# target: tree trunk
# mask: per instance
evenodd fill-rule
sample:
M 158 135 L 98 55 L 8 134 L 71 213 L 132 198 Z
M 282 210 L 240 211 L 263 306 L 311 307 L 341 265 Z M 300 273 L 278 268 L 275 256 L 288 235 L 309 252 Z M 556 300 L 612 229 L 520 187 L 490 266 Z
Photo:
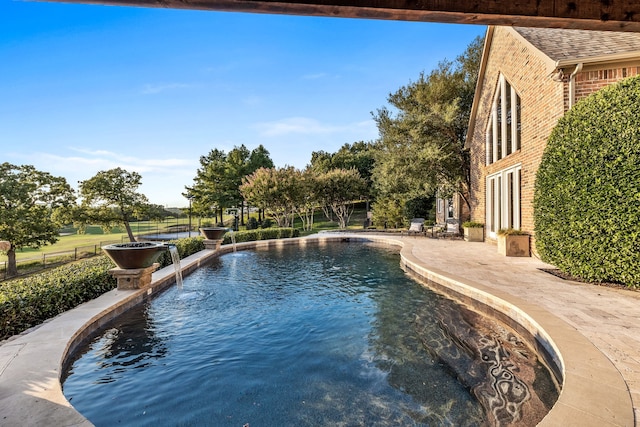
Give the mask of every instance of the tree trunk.
M 125 220 L 124 223 L 126 229 L 130 242 L 136 242 L 135 236 L 134 236 L 130 225 L 128 221 Z
M 460 191 L 457 193 L 461 196 L 465 203 L 468 209 L 471 210 L 471 206 L 470 201 L 468 197 L 468 193 L 465 191 Z
M 333 221 L 333 217 L 332 213 L 333 213 L 331 206 L 327 205 L 323 205 L 322 209 L 325 216 L 329 221 Z
M 18 274 L 16 261 L 16 257 L 15 248 L 12 246 L 7 252 L 8 263 L 7 264 L 7 277 L 13 277 L 17 275 Z

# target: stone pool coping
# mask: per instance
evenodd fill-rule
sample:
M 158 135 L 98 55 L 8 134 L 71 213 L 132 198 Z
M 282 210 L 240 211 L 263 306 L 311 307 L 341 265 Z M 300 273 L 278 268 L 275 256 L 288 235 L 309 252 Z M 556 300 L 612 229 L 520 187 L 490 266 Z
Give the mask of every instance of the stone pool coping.
M 628 385 L 612 362 L 576 329 L 536 304 L 462 276 L 427 264 L 421 246 L 428 242 L 422 238 L 405 238 L 393 236 L 324 233 L 302 238 L 240 243 L 236 245 L 238 250 L 257 249 L 275 249 L 287 245 L 327 244 L 333 241 L 350 240 L 400 246 L 401 262 L 406 269 L 434 282 L 437 289 L 460 299 L 464 302 L 507 321 L 520 332 L 538 338 L 538 348 L 549 356 L 557 374 L 563 375 L 563 387 L 558 400 L 539 426 L 634 426 L 634 411 Z M 3 342 L 0 346 L 0 425 L 13 426 L 40 425 L 91 426 L 90 422 L 75 410 L 63 395 L 60 378 L 65 358 L 87 337 L 111 319 L 174 283 L 174 267 L 167 267 L 154 273 L 151 286 L 142 290 L 119 291 L 114 290 L 46 322 L 30 331 Z M 181 261 L 183 272 L 187 274 L 216 257 L 234 250 L 230 245 L 225 245 L 218 251 L 204 250 Z M 512 278 L 517 279 L 517 269 Z M 456 242 L 462 245 L 470 243 Z

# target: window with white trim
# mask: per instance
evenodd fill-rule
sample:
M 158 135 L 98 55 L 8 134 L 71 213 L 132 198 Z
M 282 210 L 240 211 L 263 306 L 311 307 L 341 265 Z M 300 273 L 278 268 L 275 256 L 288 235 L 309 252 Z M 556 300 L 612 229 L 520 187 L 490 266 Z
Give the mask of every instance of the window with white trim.
M 486 133 L 486 164 L 491 164 L 503 158 L 520 149 L 521 131 L 521 111 L 520 98 L 516 91 L 509 83 L 501 73 L 499 78 Z
M 510 228 L 519 229 L 521 226 L 521 166 L 517 165 L 488 176 L 486 183 L 486 218 L 487 230 L 490 237 L 495 238 L 497 231 L 502 228 Z

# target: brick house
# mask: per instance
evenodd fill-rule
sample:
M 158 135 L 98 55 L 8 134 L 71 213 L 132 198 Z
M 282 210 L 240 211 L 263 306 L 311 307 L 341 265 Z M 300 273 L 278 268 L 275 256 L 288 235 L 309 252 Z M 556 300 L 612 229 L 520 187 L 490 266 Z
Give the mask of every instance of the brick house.
M 533 208 L 534 182 L 547 140 L 556 123 L 575 102 L 608 85 L 630 76 L 640 74 L 640 33 L 628 33 L 540 28 L 488 27 L 465 147 L 469 150 L 471 174 L 470 215 L 472 220 L 485 223 L 485 234 L 488 242 L 495 241 L 497 229 L 510 227 L 534 232 Z

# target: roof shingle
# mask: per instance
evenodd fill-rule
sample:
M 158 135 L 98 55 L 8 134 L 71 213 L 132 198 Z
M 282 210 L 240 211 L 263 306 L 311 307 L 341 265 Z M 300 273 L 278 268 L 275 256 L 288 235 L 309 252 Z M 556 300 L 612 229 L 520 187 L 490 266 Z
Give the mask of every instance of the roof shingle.
M 577 60 L 633 52 L 640 52 L 640 33 L 579 30 L 567 29 L 514 27 L 513 29 L 551 59 L 555 61 Z

